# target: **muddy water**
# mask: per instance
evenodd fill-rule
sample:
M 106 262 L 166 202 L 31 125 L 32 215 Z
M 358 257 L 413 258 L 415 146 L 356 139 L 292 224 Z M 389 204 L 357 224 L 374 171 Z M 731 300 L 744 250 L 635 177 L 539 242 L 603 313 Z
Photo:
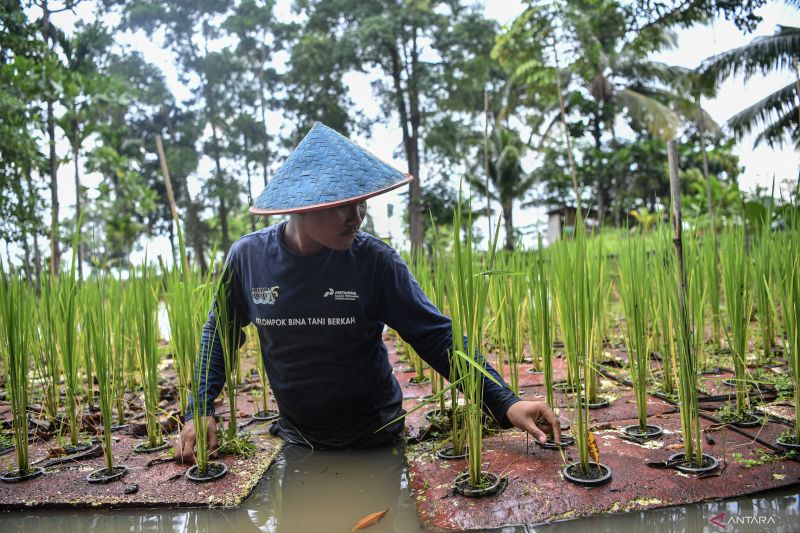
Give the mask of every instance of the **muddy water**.
M 392 447 L 360 452 L 314 452 L 300 447 L 286 447 L 253 493 L 240 508 L 229 510 L 194 509 L 190 510 L 50 511 L 36 511 L 0 513 L 0 532 L 84 533 L 89 532 L 115 533 L 143 531 L 162 532 L 237 532 L 328 533 L 349 532 L 360 517 L 385 509 L 390 510 L 379 523 L 365 531 L 372 533 L 390 532 L 407 533 L 426 531 L 419 524 L 408 488 L 401 450 Z M 504 533 L 543 532 L 657 531 L 800 532 L 800 486 L 791 489 L 740 499 L 621 515 L 614 515 L 533 527 L 511 527 L 496 531 Z M 709 521 L 720 514 L 724 530 Z

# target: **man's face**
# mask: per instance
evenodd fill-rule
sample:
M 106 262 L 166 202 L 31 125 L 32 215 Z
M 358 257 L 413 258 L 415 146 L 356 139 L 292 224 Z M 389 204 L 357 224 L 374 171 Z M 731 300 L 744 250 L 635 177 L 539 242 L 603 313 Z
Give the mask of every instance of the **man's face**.
M 336 207 L 306 213 L 302 218 L 301 229 L 305 236 L 312 241 L 320 245 L 336 251 L 345 251 L 350 247 L 359 228 L 366 216 L 367 207 L 366 200 L 355 202 Z

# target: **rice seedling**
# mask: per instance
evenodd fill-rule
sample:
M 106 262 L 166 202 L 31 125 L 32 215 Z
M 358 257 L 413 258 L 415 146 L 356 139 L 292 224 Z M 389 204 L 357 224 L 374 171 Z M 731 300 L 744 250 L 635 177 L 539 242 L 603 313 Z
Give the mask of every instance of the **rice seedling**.
M 194 275 L 191 270 L 183 272 L 175 264 L 168 276 L 168 292 L 165 296 L 166 307 L 170 326 L 170 340 L 177 379 L 180 415 L 185 416 L 188 406 L 193 368 L 191 364 L 192 354 L 196 353 L 199 348 L 197 332 L 199 331 L 198 316 L 199 300 L 196 296 Z
M 583 401 L 587 401 L 592 408 L 602 407 L 608 405 L 608 401 L 599 397 L 599 379 L 600 375 L 597 370 L 600 358 L 603 352 L 603 344 L 607 325 L 606 320 L 611 285 L 608 273 L 608 261 L 601 241 L 595 241 L 591 248 L 584 239 L 587 249 L 587 256 L 586 271 L 589 293 L 586 302 L 589 306 L 589 315 L 591 319 L 591 341 L 588 347 L 588 363 L 583 383 L 586 388 L 586 396 Z
M 668 153 L 670 184 L 672 203 L 673 242 L 675 247 L 675 254 L 665 255 L 665 266 L 673 275 L 669 277 L 669 293 L 672 298 L 673 322 L 677 349 L 679 374 L 678 391 L 684 452 L 673 456 L 669 459 L 681 459 L 693 468 L 715 468 L 718 464 L 715 459 L 702 453 L 702 445 L 697 388 L 699 371 L 697 365 L 695 351 L 698 347 L 692 330 L 693 314 L 705 312 L 704 307 L 692 307 L 687 300 L 687 278 L 684 262 L 682 234 L 681 201 L 677 162 L 677 147 L 675 141 L 669 141 L 668 146 Z M 657 249 L 667 249 L 669 245 L 669 236 L 666 232 L 656 236 L 660 238 L 656 245 Z
M 117 425 L 122 427 L 125 423 L 125 363 L 132 344 L 128 339 L 128 327 L 126 303 L 124 287 L 121 281 L 113 280 L 109 285 L 107 293 L 111 307 L 114 311 L 108 314 L 108 321 L 111 333 L 112 357 L 112 380 L 113 394 L 117 418 Z
M 771 244 L 771 235 L 770 228 L 765 226 L 756 239 L 754 239 L 750 250 L 753 261 L 752 265 L 753 281 L 753 290 L 755 309 L 761 336 L 761 351 L 760 364 L 767 364 L 771 359 L 775 336 L 775 318 L 770 300 L 775 283 L 773 278 L 774 266 L 773 248 Z
M 683 457 L 697 467 L 702 465 L 703 458 L 697 387 L 699 370 L 695 353 L 698 348 L 692 327 L 694 314 L 705 312 L 701 305 L 698 309 L 697 300 L 693 302 L 679 293 L 685 294 L 687 286 L 685 275 L 680 268 L 678 262 L 668 255 L 668 267 L 673 274 L 670 278 L 669 293 L 672 299 L 673 321 L 678 360 L 678 392 L 684 448 Z M 665 248 L 669 245 L 667 241 L 661 244 Z
M 709 360 L 706 344 L 705 332 L 707 323 L 705 309 L 709 295 L 713 290 L 710 281 L 706 278 L 707 272 L 704 262 L 704 254 L 710 252 L 706 247 L 704 239 L 699 239 L 696 235 L 690 234 L 684 240 L 683 252 L 686 259 L 687 268 L 688 293 L 689 305 L 694 309 L 703 310 L 692 313 L 692 331 L 695 338 L 694 341 L 697 351 L 698 367 L 700 371 L 714 371 L 711 367 L 715 365 L 714 361 Z
M 793 387 L 795 418 L 794 428 L 788 430 L 778 439 L 778 443 L 785 448 L 796 451 L 800 450 L 800 392 L 800 234 L 793 223 L 793 229 L 789 232 L 781 246 L 781 253 L 773 254 L 773 258 L 778 263 L 776 280 L 782 313 L 775 315 L 782 317 L 781 324 L 784 353 L 789 365 Z M 770 299 L 774 312 L 777 305 L 775 301 Z
M 715 229 L 712 228 L 711 232 L 702 240 L 702 252 L 701 256 L 702 266 L 704 273 L 701 279 L 705 280 L 706 288 L 706 297 L 710 309 L 712 324 L 712 343 L 718 352 L 722 347 L 722 327 L 721 304 L 718 238 Z
M 552 256 L 553 286 L 554 298 L 562 333 L 568 368 L 569 383 L 574 402 L 572 426 L 579 455 L 579 462 L 566 468 L 576 467 L 584 477 L 591 477 L 603 467 L 589 461 L 589 403 L 588 398 L 590 385 L 596 378 L 591 354 L 595 346 L 598 321 L 592 316 L 598 306 L 591 300 L 597 297 L 597 287 L 592 285 L 598 280 L 589 272 L 589 256 L 586 244 L 585 228 L 580 214 L 576 223 L 575 238 L 571 241 L 563 241 L 554 247 Z
M 49 279 L 43 276 L 40 282 L 41 291 L 40 304 L 36 307 L 38 332 L 40 341 L 38 344 L 39 348 L 35 352 L 35 366 L 37 374 L 44 386 L 43 391 L 43 404 L 46 415 L 50 420 L 56 420 L 60 404 L 60 382 L 61 372 L 58 348 L 58 341 L 55 322 L 50 319 L 50 311 L 56 308 L 57 301 L 52 284 Z
M 65 403 L 71 446 L 69 450 L 74 451 L 85 446 L 79 442 L 78 412 L 78 395 L 81 389 L 79 378 L 78 329 L 78 311 L 79 287 L 76 277 L 76 253 L 73 252 L 69 270 L 57 278 L 50 278 L 50 290 L 56 298 L 57 305 L 48 310 L 50 314 L 49 319 L 54 322 L 58 349 L 61 359 L 61 367 L 64 377 L 65 390 L 66 394 Z
M 248 327 L 248 338 L 253 340 L 257 371 L 262 385 L 260 397 L 261 409 L 253 415 L 253 419 L 265 421 L 272 420 L 279 416 L 278 411 L 269 408 L 270 398 L 270 386 L 263 356 L 260 347 L 260 339 L 258 331 L 255 327 Z
M 238 430 L 237 426 L 236 405 L 237 394 L 236 387 L 238 367 L 235 362 L 241 342 L 241 329 L 238 325 L 235 311 L 231 308 L 229 294 L 233 271 L 226 266 L 215 291 L 214 311 L 216 335 L 221 344 L 224 364 L 225 382 L 230 412 L 230 417 L 225 438 L 230 441 L 236 440 Z
M 10 394 L 14 444 L 17 462 L 17 470 L 3 473 L 0 477 L 3 481 L 22 481 L 42 474 L 44 469 L 38 468 L 31 469 L 28 452 L 28 413 L 30 360 L 33 320 L 35 316 L 33 306 L 34 298 L 25 283 L 6 273 L 4 265 L 0 261 L 0 319 L 2 331 L 0 348 L 5 369 L 7 382 L 7 390 Z
M 653 241 L 654 245 L 652 276 L 652 293 L 651 297 L 653 322 L 653 335 L 661 355 L 662 376 L 661 387 L 664 393 L 671 396 L 676 395 L 675 377 L 676 355 L 672 303 L 670 277 L 674 275 L 670 268 L 669 255 L 672 251 L 661 245 L 668 242 L 669 237 L 664 235 L 668 230 L 664 228 L 658 231 L 658 235 Z
M 742 421 L 748 418 L 749 403 L 746 355 L 750 316 L 752 312 L 751 267 L 745 252 L 744 232 L 742 228 L 727 228 L 720 240 L 720 254 L 730 335 L 729 342 L 736 380 L 736 402 L 735 421 Z
M 647 382 L 650 369 L 649 364 L 649 330 L 651 307 L 646 251 L 644 239 L 638 235 L 630 238 L 623 246 L 619 258 L 619 292 L 625 312 L 625 338 L 636 402 L 639 427 L 625 427 L 625 432 L 638 438 L 649 438 L 662 432 L 654 426 L 647 426 Z
M 98 394 L 103 426 L 103 449 L 106 467 L 91 472 L 86 479 L 91 483 L 105 483 L 121 478 L 127 471 L 127 467 L 120 465 L 115 466 L 113 459 L 111 426 L 113 415 L 114 392 L 114 371 L 112 335 L 112 329 L 108 327 L 109 319 L 113 312 L 109 312 L 110 306 L 107 282 L 102 281 L 85 286 L 84 292 L 86 306 L 84 314 L 85 343 L 84 350 L 91 353 L 98 385 Z
M 545 395 L 546 402 L 552 409 L 556 407 L 553 392 L 552 341 L 553 336 L 552 325 L 552 313 L 550 289 L 550 276 L 546 266 L 541 234 L 538 236 L 537 251 L 533 261 L 533 265 L 529 272 L 529 286 L 531 290 L 528 299 L 528 312 L 529 328 L 531 335 L 532 352 L 538 355 L 544 375 Z M 533 368 L 537 368 L 535 361 Z
M 159 391 L 158 380 L 159 374 L 160 352 L 158 342 L 159 338 L 158 317 L 158 300 L 145 259 L 144 263 L 141 268 L 141 274 L 137 275 L 136 269 L 132 269 L 130 281 L 133 286 L 132 299 L 134 312 L 133 317 L 136 334 L 138 338 L 137 354 L 140 376 L 142 383 L 147 432 L 147 442 L 135 447 L 135 451 L 150 452 L 160 450 L 168 446 L 163 437 L 158 415 Z
M 497 229 L 490 244 L 488 256 L 482 273 L 476 260 L 471 231 L 466 231 L 463 241 L 461 235 L 461 206 L 455 210 L 453 227 L 454 245 L 454 258 L 451 282 L 448 292 L 452 322 L 453 353 L 451 359 L 455 367 L 450 379 L 460 381 L 465 404 L 463 408 L 466 421 L 468 469 L 464 480 L 474 489 L 484 488 L 492 483 L 490 479 L 497 481 L 497 476 L 482 471 L 483 393 L 484 377 L 495 379 L 485 370 L 483 358 L 480 354 L 480 348 L 485 330 L 484 320 L 489 289 L 489 275 L 494 265 L 496 243 L 499 233 Z M 459 339 L 465 339 L 465 350 L 459 350 L 454 347 Z M 471 228 L 471 215 L 468 220 L 467 228 Z M 457 404 L 453 404 L 455 418 Z M 458 477 L 455 486 L 460 486 Z

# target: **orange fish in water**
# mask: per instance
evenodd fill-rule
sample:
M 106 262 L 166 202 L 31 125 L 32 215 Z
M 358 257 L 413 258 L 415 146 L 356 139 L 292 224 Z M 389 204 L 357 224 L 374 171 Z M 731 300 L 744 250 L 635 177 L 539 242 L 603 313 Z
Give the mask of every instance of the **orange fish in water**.
M 595 434 L 589 431 L 588 436 L 588 448 L 589 452 L 593 459 L 595 463 L 600 464 L 600 456 L 599 451 Z
M 352 531 L 355 531 L 367 528 L 375 524 L 382 519 L 389 509 L 369 514 L 358 521 L 353 528 Z

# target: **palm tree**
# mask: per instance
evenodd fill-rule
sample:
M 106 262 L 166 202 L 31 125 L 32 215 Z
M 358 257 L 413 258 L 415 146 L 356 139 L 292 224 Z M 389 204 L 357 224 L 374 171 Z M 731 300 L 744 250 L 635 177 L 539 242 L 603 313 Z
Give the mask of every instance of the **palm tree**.
M 757 37 L 748 44 L 711 57 L 705 60 L 702 66 L 703 73 L 719 82 L 741 73 L 746 83 L 755 74 L 794 70 L 797 78 L 793 81 L 733 116 L 728 122 L 738 138 L 752 131 L 760 131 L 753 146 L 765 142 L 771 146 L 782 146 L 785 139 L 794 140 L 796 148 L 800 148 L 800 107 L 798 103 L 800 76 L 797 63 L 800 52 L 800 27 L 779 26 L 774 35 Z M 789 3 L 800 7 L 800 2 L 794 1 Z
M 490 138 L 488 149 L 488 174 L 489 180 L 494 190 L 489 192 L 491 198 L 500 204 L 504 220 L 504 227 L 506 235 L 505 248 L 513 251 L 515 238 L 515 232 L 513 224 L 513 205 L 514 201 L 523 197 L 533 184 L 535 178 L 531 175 L 524 172 L 521 164 L 521 160 L 525 152 L 525 145 L 515 130 L 496 124 Z M 486 186 L 479 177 L 469 174 L 467 179 L 475 190 L 485 191 Z
M 602 167 L 603 134 L 606 129 L 611 136 L 610 144 L 614 144 L 616 118 L 622 114 L 634 130 L 647 132 L 652 136 L 666 141 L 674 137 L 689 107 L 678 103 L 684 99 L 685 69 L 646 59 L 652 53 L 675 45 L 675 33 L 653 25 L 632 38 L 626 37 L 623 8 L 616 1 L 590 2 L 583 0 L 568 0 L 564 15 L 564 24 L 574 45 L 574 59 L 569 68 L 582 78 L 589 93 L 595 103 L 591 120 L 591 133 L 596 153 L 596 199 L 598 212 L 601 220 L 607 209 L 606 203 L 605 174 Z M 614 196 L 618 196 L 618 179 L 612 185 Z M 621 213 L 618 207 L 616 215 L 618 225 Z

